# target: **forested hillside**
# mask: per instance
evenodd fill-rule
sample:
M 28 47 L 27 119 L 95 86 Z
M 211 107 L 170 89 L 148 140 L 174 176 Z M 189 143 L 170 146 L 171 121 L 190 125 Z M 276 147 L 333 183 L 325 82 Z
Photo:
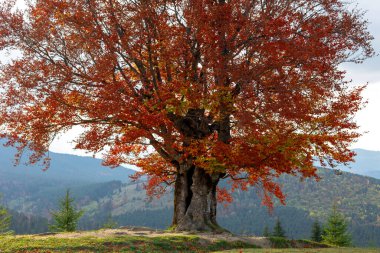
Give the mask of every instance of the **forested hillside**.
M 309 238 L 312 223 L 317 217 L 321 222 L 325 220 L 333 204 L 336 203 L 339 209 L 349 218 L 355 244 L 362 246 L 377 244 L 379 247 L 380 225 L 380 180 L 347 173 L 339 175 L 330 170 L 320 169 L 321 181 L 308 180 L 301 182 L 291 177 L 284 177 L 279 180 L 287 196 L 287 206 L 277 204 L 272 214 L 266 207 L 261 206 L 261 202 L 254 188 L 244 191 L 235 191 L 232 204 L 219 206 L 218 216 L 220 224 L 235 233 L 261 235 L 265 226 L 273 227 L 278 216 L 290 238 Z M 159 199 L 150 199 L 146 196 L 143 183 L 123 183 L 119 181 L 111 181 L 111 182 L 82 185 L 73 185 L 71 189 L 79 207 L 85 210 L 85 215 L 80 222 L 80 229 L 91 229 L 100 228 L 111 217 L 120 225 L 130 225 L 147 226 L 155 228 L 165 228 L 170 225 L 172 214 L 172 196 L 170 192 Z M 9 208 L 23 212 L 29 217 L 38 215 L 49 219 L 49 212 L 57 207 L 58 200 L 64 193 L 66 187 L 55 185 L 43 190 L 23 192 L 18 198 L 13 198 L 7 202 Z M 39 220 L 43 227 L 46 228 L 46 220 Z M 16 230 L 18 232 L 26 232 L 25 228 Z M 37 181 L 33 182 L 38 185 Z
M 50 212 L 57 207 L 58 201 L 69 187 L 79 207 L 85 210 L 85 215 L 80 222 L 81 229 L 92 229 L 101 227 L 111 216 L 120 225 L 132 225 L 147 226 L 155 228 L 164 228 L 170 226 L 172 214 L 172 193 L 170 192 L 158 200 L 151 200 L 146 197 L 143 183 L 129 183 L 128 180 L 133 171 L 122 167 L 112 170 L 102 166 L 100 160 L 69 155 L 51 153 L 52 165 L 45 173 L 37 166 L 27 167 L 22 164 L 17 167 L 13 167 L 14 150 L 1 148 L 0 165 L 0 191 L 3 195 L 3 200 L 7 207 L 18 212 L 11 211 L 14 217 L 12 228 L 18 233 L 35 233 L 47 231 L 47 221 L 50 217 Z M 278 216 L 283 224 L 289 237 L 300 238 L 309 237 L 312 222 L 317 218 L 324 221 L 334 202 L 342 210 L 349 219 L 356 244 L 363 245 L 380 244 L 380 205 L 380 180 L 348 173 L 337 173 L 331 170 L 320 169 L 321 181 L 307 180 L 301 182 L 295 178 L 287 176 L 279 179 L 287 196 L 287 206 L 277 205 L 271 215 L 267 208 L 260 205 L 260 200 L 254 188 L 246 192 L 238 191 L 234 193 L 234 202 L 228 205 L 219 205 L 218 217 L 221 224 L 235 233 L 241 233 L 261 235 L 265 225 L 272 227 Z M 378 152 L 360 151 L 357 158 L 358 163 L 366 167 L 363 171 L 375 171 Z
M 313 180 L 307 180 L 303 182 L 291 177 L 282 177 L 280 181 L 287 196 L 287 206 L 277 204 L 272 214 L 266 207 L 261 206 L 261 200 L 257 195 L 257 191 L 253 188 L 248 191 L 235 191 L 234 196 L 235 201 L 226 206 L 219 205 L 218 217 L 221 225 L 236 233 L 261 235 L 266 225 L 273 227 L 278 216 L 281 220 L 290 238 L 304 238 L 310 236 L 312 224 L 316 218 L 323 222 L 327 217 L 334 203 L 346 216 L 350 222 L 355 244 L 362 246 L 375 244 L 379 246 L 380 230 L 380 180 L 347 173 L 339 175 L 330 170 L 320 169 L 321 180 L 317 183 Z M 105 213 L 112 214 L 119 224 L 128 225 L 141 225 L 160 228 L 170 226 L 172 211 L 172 199 L 171 194 L 150 202 L 146 202 L 147 198 L 141 184 L 127 184 L 110 196 L 97 201 L 90 202 L 86 207 L 90 210 L 88 214 L 94 217 L 98 215 L 97 210 L 101 210 L 102 218 L 106 218 Z M 100 224 L 91 224 L 91 217 L 87 216 L 82 220 L 88 226 L 95 226 Z M 99 218 L 92 221 L 99 223 Z

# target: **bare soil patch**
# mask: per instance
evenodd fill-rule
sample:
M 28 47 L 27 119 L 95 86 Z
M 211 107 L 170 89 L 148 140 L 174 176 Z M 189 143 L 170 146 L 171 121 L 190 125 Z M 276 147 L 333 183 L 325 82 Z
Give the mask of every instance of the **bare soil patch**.
M 179 232 L 174 232 L 161 230 L 157 230 L 145 227 L 121 227 L 117 229 L 103 229 L 95 231 L 81 231 L 70 233 L 48 233 L 33 235 L 30 237 L 37 237 L 43 239 L 52 238 L 70 238 L 93 237 L 101 238 L 112 237 L 129 235 L 132 236 L 152 237 L 173 236 L 178 236 L 195 235 L 202 239 L 206 241 L 212 242 L 221 241 L 234 242 L 239 241 L 255 245 L 264 248 L 271 248 L 271 243 L 268 238 L 263 237 L 243 236 L 238 236 L 228 233 L 201 233 Z

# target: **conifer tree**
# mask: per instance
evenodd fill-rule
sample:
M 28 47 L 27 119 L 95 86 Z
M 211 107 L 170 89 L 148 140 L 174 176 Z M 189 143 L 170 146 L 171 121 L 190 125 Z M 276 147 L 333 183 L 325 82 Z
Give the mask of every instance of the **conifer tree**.
M 315 220 L 314 224 L 313 222 L 312 231 L 311 240 L 315 241 L 316 242 L 321 242 L 322 240 L 322 230 L 320 224 L 318 220 Z
M 113 220 L 111 213 L 107 218 L 106 222 L 102 225 L 102 228 L 105 229 L 114 229 L 118 227 L 118 223 L 117 222 Z
M 264 238 L 265 237 L 269 237 L 270 235 L 269 229 L 267 225 L 265 225 L 263 233 Z
M 325 224 L 324 232 L 322 236 L 322 241 L 325 243 L 337 246 L 350 246 L 351 244 L 351 235 L 348 233 L 347 228 L 347 222 L 345 218 L 342 213 L 338 212 L 336 206 L 334 206 L 326 225 Z
M 285 231 L 283 229 L 279 218 L 278 217 L 276 224 L 274 228 L 274 231 L 272 235 L 275 237 L 279 237 L 286 238 Z
M 54 225 L 50 225 L 50 229 L 51 231 L 62 232 L 72 232 L 76 230 L 77 228 L 77 223 L 80 218 L 83 214 L 83 211 L 77 211 L 73 205 L 74 199 L 70 197 L 70 191 L 68 190 L 67 189 L 65 197 L 60 200 L 59 209 L 59 210 L 51 213 L 54 221 Z
M 2 235 L 10 233 L 11 231 L 9 230 L 11 221 L 11 214 L 10 216 L 6 208 L 0 205 L 0 235 Z M 1 199 L 1 194 L 0 196 L 0 201 Z

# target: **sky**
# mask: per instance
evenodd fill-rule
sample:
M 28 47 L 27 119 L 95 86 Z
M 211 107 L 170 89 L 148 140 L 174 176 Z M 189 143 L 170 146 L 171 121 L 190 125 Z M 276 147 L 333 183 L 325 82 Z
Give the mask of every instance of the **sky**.
M 357 115 L 355 119 L 360 127 L 360 132 L 364 134 L 351 148 L 359 148 L 371 150 L 380 151 L 380 56 L 376 56 L 359 65 L 351 63 L 343 65 L 342 68 L 347 71 L 346 77 L 351 80 L 353 85 L 368 84 L 368 88 L 364 91 L 363 96 L 368 102 L 367 106 L 361 111 Z M 357 3 L 358 8 L 366 11 L 365 17 L 369 22 L 369 29 L 371 33 L 375 38 L 373 45 L 378 55 L 380 51 L 380 1 L 374 0 L 351 0 Z M 86 155 L 85 151 L 75 150 L 74 151 L 72 141 L 80 132 L 80 128 L 74 128 L 74 129 L 63 134 L 53 142 L 50 148 L 52 152 L 73 154 L 80 155 Z
M 353 148 L 361 148 L 371 150 L 380 151 L 380 56 L 376 56 L 370 59 L 369 59 L 362 64 L 347 64 L 342 67 L 347 71 L 347 78 L 352 80 L 354 84 L 363 84 L 368 83 L 368 88 L 364 91 L 363 96 L 368 102 L 367 106 L 357 114 L 356 119 L 357 122 L 360 126 L 360 131 L 365 134 L 353 145 Z M 374 0 L 357 0 L 358 7 L 363 10 L 367 11 L 365 17 L 369 22 L 369 29 L 374 38 L 373 45 L 377 54 L 380 54 L 380 1 Z

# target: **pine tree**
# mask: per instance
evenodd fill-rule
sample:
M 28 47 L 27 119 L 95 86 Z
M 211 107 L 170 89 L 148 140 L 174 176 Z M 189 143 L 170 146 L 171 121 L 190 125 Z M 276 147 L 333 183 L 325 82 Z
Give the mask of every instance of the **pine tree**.
M 276 224 L 274 228 L 274 232 L 273 232 L 272 236 L 277 237 L 287 238 L 286 237 L 285 232 L 282 227 L 281 224 L 280 220 L 278 217 Z
M 322 230 L 318 220 L 315 220 L 314 224 L 313 222 L 312 231 L 311 240 L 317 242 L 321 242 L 322 240 Z
M 51 213 L 54 221 L 54 224 L 49 226 L 49 227 L 51 231 L 62 232 L 72 232 L 76 230 L 78 221 L 83 214 L 83 211 L 77 211 L 73 205 L 74 199 L 70 197 L 70 192 L 71 191 L 67 190 L 66 195 L 63 199 L 60 200 L 59 209 L 59 210 Z
M 11 217 L 8 212 L 6 208 L 0 205 L 0 235 L 2 235 L 11 233 L 10 229 Z M 1 194 L 0 196 L 0 201 L 1 199 Z
M 336 206 L 334 206 L 332 212 L 329 217 L 322 236 L 322 241 L 325 243 L 337 246 L 350 246 L 351 244 L 351 235 L 348 233 L 347 228 L 347 223 L 343 214 L 339 213 L 337 210 Z
M 118 223 L 112 219 L 112 215 L 110 214 L 107 218 L 107 220 L 102 226 L 103 229 L 114 229 L 118 227 Z
M 269 229 L 267 225 L 265 225 L 263 233 L 264 238 L 265 237 L 269 237 L 270 235 Z

